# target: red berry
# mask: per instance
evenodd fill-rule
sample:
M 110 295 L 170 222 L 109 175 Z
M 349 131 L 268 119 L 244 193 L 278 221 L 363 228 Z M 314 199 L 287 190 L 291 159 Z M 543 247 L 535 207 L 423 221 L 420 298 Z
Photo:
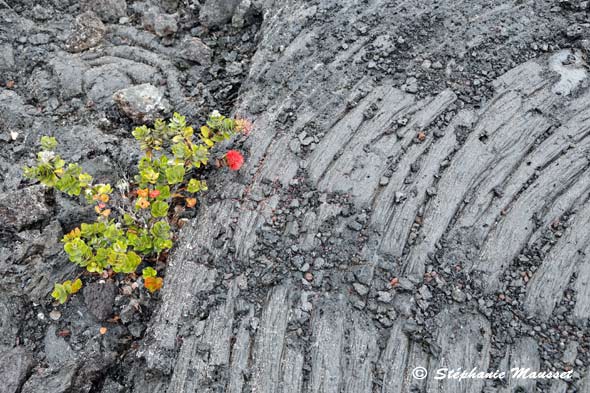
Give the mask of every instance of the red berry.
M 156 198 L 160 195 L 160 191 L 158 190 L 153 190 L 149 192 L 149 197 L 152 198 Z

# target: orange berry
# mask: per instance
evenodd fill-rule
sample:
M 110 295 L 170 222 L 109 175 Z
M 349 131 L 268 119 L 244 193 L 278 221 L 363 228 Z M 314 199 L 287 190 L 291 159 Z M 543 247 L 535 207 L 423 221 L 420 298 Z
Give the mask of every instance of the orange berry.
M 139 198 L 137 202 L 137 206 L 138 206 L 142 209 L 144 209 L 150 206 L 150 202 L 146 199 L 142 197 L 143 198 Z

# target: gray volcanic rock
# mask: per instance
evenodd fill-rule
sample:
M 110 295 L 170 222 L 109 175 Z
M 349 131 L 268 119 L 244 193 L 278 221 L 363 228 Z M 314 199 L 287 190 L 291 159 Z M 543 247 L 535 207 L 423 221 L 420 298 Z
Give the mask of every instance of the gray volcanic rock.
M 201 23 L 210 28 L 218 28 L 231 20 L 235 10 L 240 3 L 240 0 L 207 0 L 200 10 L 199 19 Z
M 46 356 L 46 360 L 54 367 L 60 367 L 67 363 L 75 361 L 75 354 L 64 338 L 57 335 L 55 326 L 50 326 L 45 336 L 44 343 L 44 351 Z
M 153 32 L 160 37 L 164 37 L 172 35 L 177 32 L 178 28 L 177 19 L 177 15 L 171 14 L 162 13 L 157 7 L 152 7 L 145 12 L 142 18 L 142 24 L 144 28 Z
M 86 285 L 83 289 L 84 301 L 90 312 L 100 321 L 105 320 L 113 316 L 113 304 L 115 299 L 116 291 L 115 285 L 111 280 L 106 282 L 97 282 Z
M 0 187 L 23 212 L 9 210 L 14 219 L 0 228 L 0 352 L 22 347 L 33 359 L 7 371 L 19 392 L 289 392 L 304 393 L 401 392 L 450 393 L 535 391 L 556 393 L 587 391 L 589 384 L 590 267 L 589 136 L 588 1 L 550 0 L 443 2 L 436 0 L 393 1 L 141 0 L 130 2 L 128 17 L 118 1 L 63 1 L 0 0 L 0 64 L 0 147 Z M 238 172 L 195 169 L 194 175 L 211 183 L 193 211 L 176 209 L 171 221 L 185 223 L 174 239 L 174 249 L 153 261 L 165 281 L 162 290 L 151 294 L 131 276 L 111 275 L 112 285 L 69 262 L 60 240 L 64 233 L 96 216 L 75 198 L 49 195 L 41 205 L 47 211 L 31 219 L 20 168 L 35 157 L 39 135 L 50 133 L 60 141 L 60 155 L 92 172 L 97 182 L 133 177 L 140 152 L 129 133 L 135 123 L 159 117 L 166 100 L 198 129 L 212 109 L 253 120 L 253 131 L 211 151 L 212 162 L 229 148 L 240 150 L 247 160 Z M 489 370 L 523 366 L 536 370 L 573 370 L 571 381 L 432 379 L 440 367 Z M 90 10 L 109 23 L 100 42 L 90 50 L 67 54 L 62 49 L 76 15 Z M 85 290 L 58 306 L 50 297 L 52 285 L 82 275 Z M 422 381 L 411 376 L 419 366 L 430 375 Z M 99 9 L 109 3 L 115 15 L 102 15 Z
M 121 17 L 125 17 L 127 15 L 126 10 L 127 7 L 126 0 L 80 0 L 80 7 L 81 11 L 93 11 L 102 21 L 111 23 L 118 22 Z
M 98 45 L 102 40 L 106 31 L 105 27 L 101 20 L 92 11 L 88 11 L 76 17 L 74 29 L 67 41 L 66 46 L 70 52 L 80 52 Z
M 179 56 L 184 59 L 206 66 L 209 66 L 211 63 L 211 58 L 213 53 L 212 49 L 207 46 L 203 41 L 196 37 L 185 37 L 181 43 L 181 50 Z
M 169 105 L 161 90 L 150 84 L 142 84 L 117 91 L 113 96 L 113 99 L 120 109 L 129 117 L 136 122 L 141 123 L 152 121 L 164 111 L 168 109 Z
M 46 188 L 42 186 L 34 186 L 5 193 L 0 196 L 0 219 L 4 228 L 19 231 L 26 227 L 48 218 L 52 211 L 48 205 L 46 199 Z
M 22 347 L 15 347 L 15 348 L 4 350 L 0 350 L 0 379 L 3 383 L 0 387 L 0 392 L 5 393 L 17 393 L 25 380 L 33 364 L 33 359 L 31 354 L 27 350 Z
M 59 369 L 43 369 L 33 373 L 33 374 L 24 385 L 21 391 L 23 393 L 65 393 L 69 391 L 74 383 L 77 367 L 73 364 L 69 364 Z
M 9 42 L 4 44 L 0 44 L 0 70 L 5 71 L 12 70 L 15 66 L 15 62 L 13 46 Z

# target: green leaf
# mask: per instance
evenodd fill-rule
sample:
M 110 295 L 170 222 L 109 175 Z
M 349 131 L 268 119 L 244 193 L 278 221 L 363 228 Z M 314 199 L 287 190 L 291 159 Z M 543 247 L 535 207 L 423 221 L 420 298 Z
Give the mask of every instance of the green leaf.
M 72 290 L 72 284 L 71 280 L 67 280 L 62 284 L 65 290 L 68 294 L 70 294 Z
M 137 268 L 141 262 L 141 258 L 133 251 L 128 251 L 130 252 L 118 254 L 116 263 L 112 267 L 114 272 L 121 273 L 127 273 L 127 274 L 135 272 Z
M 51 296 L 58 301 L 59 301 L 60 304 L 64 304 L 67 300 L 68 296 L 68 294 L 66 290 L 62 284 L 55 283 L 53 292 L 52 292 Z
M 164 185 L 162 186 L 156 186 L 156 188 L 159 192 L 160 190 L 160 195 L 156 198 L 159 200 L 165 200 L 169 198 L 170 198 L 170 188 L 168 185 Z
M 142 253 L 149 253 L 152 248 L 152 241 L 147 231 L 142 229 L 139 234 L 128 232 L 127 235 L 127 243 L 132 246 L 134 250 Z
M 55 156 L 55 157 L 53 160 L 53 166 L 55 169 L 59 169 L 64 167 L 65 165 L 65 161 L 59 156 Z
M 163 221 L 157 221 L 153 226 L 150 231 L 153 236 L 158 239 L 162 239 L 166 240 L 170 238 L 170 226 L 167 222 Z
M 208 157 L 209 151 L 207 147 L 202 145 L 193 145 L 192 152 L 192 161 L 193 165 L 198 168 L 202 165 L 206 165 L 208 161 Z
M 151 204 L 151 213 L 153 217 L 164 217 L 166 216 L 168 212 L 169 206 L 166 202 L 157 200 Z
M 81 185 L 77 178 L 69 174 L 64 174 L 56 183 L 55 185 L 57 189 L 69 195 L 79 195 L 81 191 Z
M 165 173 L 168 181 L 168 184 L 175 184 L 180 183 L 183 181 L 185 173 L 185 169 L 183 165 L 175 165 L 171 167 L 166 169 Z
M 77 238 L 69 242 L 64 245 L 64 249 L 68 255 L 71 262 L 81 265 L 92 257 L 92 251 L 84 241 L 84 240 Z
M 175 144 L 171 147 L 172 152 L 174 156 L 175 157 L 179 159 L 183 159 L 183 160 L 189 157 L 191 153 L 191 151 L 187 145 L 188 144 L 180 142 Z
M 187 186 L 187 191 L 191 193 L 195 193 L 200 191 L 204 191 L 208 189 L 205 181 L 200 181 L 196 179 L 190 179 L 190 180 Z
M 157 238 L 159 239 L 154 239 L 153 245 L 154 251 L 160 253 L 158 252 L 172 248 L 173 244 L 171 240 L 167 240 L 161 239 Z
M 123 220 L 126 226 L 131 226 L 135 224 L 135 221 L 132 216 L 126 213 L 123 216 Z
M 92 260 L 94 261 L 90 261 L 86 266 L 86 270 L 89 272 L 94 273 L 102 273 L 104 270 L 104 266 L 96 261 Z
M 121 239 L 121 240 L 116 241 L 112 246 L 114 251 L 118 253 L 125 253 L 127 250 L 128 245 L 127 245 L 126 241 L 125 241 Z
M 92 180 L 92 176 L 86 173 L 82 173 L 78 176 L 78 180 L 81 186 L 84 187 L 88 186 Z
M 136 127 L 132 133 L 132 135 L 137 139 L 135 140 L 141 141 L 145 139 L 150 133 L 150 129 L 146 126 L 144 125 L 140 127 Z
M 157 275 L 157 271 L 151 267 L 147 267 L 142 270 L 142 276 L 144 279 L 148 277 L 156 277 Z
M 208 139 L 211 133 L 209 127 L 205 126 L 202 126 L 200 129 L 202 137 L 206 139 Z
M 47 136 L 42 136 L 41 139 L 41 146 L 42 150 L 47 151 L 52 151 L 56 148 L 57 144 L 57 142 L 56 138 Z
M 182 128 L 182 134 L 185 139 L 191 140 L 194 133 L 194 131 L 193 127 L 189 126 Z
M 115 224 L 110 224 L 106 229 L 103 234 L 104 238 L 111 241 L 115 241 L 121 237 L 122 235 L 122 231 L 117 228 Z
M 148 167 L 148 168 L 143 169 L 140 173 L 142 183 L 149 183 L 154 184 L 158 181 L 159 173 L 155 171 L 152 167 Z
M 80 278 L 78 278 L 72 283 L 70 295 L 71 294 L 74 294 L 78 292 L 82 287 L 82 282 Z
M 178 130 L 182 130 L 182 128 L 186 127 L 186 117 L 181 115 L 180 114 L 175 112 L 169 123 L 169 127 L 174 130 L 176 131 Z

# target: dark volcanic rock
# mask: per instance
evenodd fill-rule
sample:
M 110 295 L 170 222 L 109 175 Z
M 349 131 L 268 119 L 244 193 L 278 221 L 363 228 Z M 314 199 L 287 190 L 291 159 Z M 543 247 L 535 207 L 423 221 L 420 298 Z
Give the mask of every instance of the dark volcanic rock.
M 88 11 L 76 17 L 74 28 L 66 43 L 67 49 L 71 52 L 80 52 L 98 45 L 102 40 L 106 31 L 105 27 L 101 20 L 92 11 Z
M 33 374 L 24 385 L 21 392 L 24 393 L 64 393 L 70 391 L 73 384 L 76 372 L 76 368 L 74 364 L 70 364 L 69 366 L 65 366 L 58 370 L 48 369 L 39 370 L 38 372 L 34 372 Z
M 5 71 L 12 70 L 15 66 L 14 51 L 12 46 L 9 42 L 5 44 L 0 44 L 0 70 Z
M 201 8 L 199 18 L 200 22 L 206 26 L 212 28 L 217 28 L 230 21 L 239 3 L 240 5 L 240 0 L 207 0 Z
M 33 363 L 32 355 L 22 347 L 17 347 L 4 351 L 0 351 L 0 379 L 1 383 L 0 388 L 0 393 L 14 393 L 18 392 L 24 381 Z
M 126 9 L 127 7 L 126 0 L 80 0 L 80 7 L 81 11 L 93 11 L 103 22 L 117 22 L 122 17 L 126 16 Z
M 75 360 L 75 355 L 70 346 L 63 337 L 56 335 L 56 326 L 50 326 L 46 334 L 44 341 L 44 349 L 46 357 L 46 361 L 54 367 L 58 367 Z
M 0 195 L 0 220 L 4 228 L 19 231 L 28 226 L 49 218 L 51 211 L 47 203 L 45 195 L 46 191 L 45 187 L 41 186 L 33 186 Z
M 98 320 L 102 321 L 107 319 L 113 315 L 113 308 L 116 292 L 115 284 L 111 281 L 105 282 L 97 282 L 86 285 L 83 290 L 84 300 L 89 310 Z
M 168 14 L 160 12 L 158 8 L 152 7 L 143 15 L 142 22 L 144 28 L 153 32 L 160 37 L 164 37 L 172 35 L 178 31 L 177 15 L 172 14 Z
M 198 38 L 194 37 L 186 37 L 181 44 L 181 50 L 179 56 L 184 59 L 203 65 L 207 66 L 211 64 L 212 50 Z

